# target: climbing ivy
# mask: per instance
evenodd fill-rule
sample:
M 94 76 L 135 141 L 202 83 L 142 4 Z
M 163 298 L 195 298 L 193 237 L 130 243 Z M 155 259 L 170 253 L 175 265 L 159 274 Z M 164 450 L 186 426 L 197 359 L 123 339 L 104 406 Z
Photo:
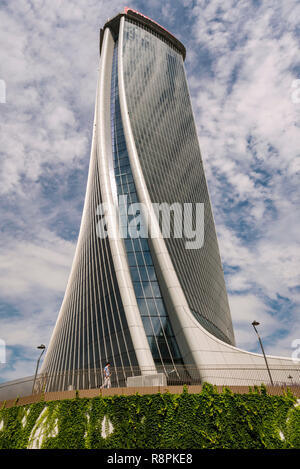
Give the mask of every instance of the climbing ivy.
M 25 448 L 93 449 L 132 448 L 168 449 L 219 448 L 237 449 L 290 448 L 300 448 L 300 406 L 296 406 L 296 400 L 291 392 L 276 396 L 268 395 L 264 387 L 250 389 L 248 394 L 235 394 L 225 387 L 221 393 L 213 385 L 205 384 L 200 394 L 189 394 L 186 387 L 179 396 L 167 392 L 163 394 L 99 397 L 90 399 L 80 398 L 48 402 L 42 401 L 38 403 L 21 406 L 16 405 L 7 409 L 3 406 L 0 410 L 0 449 Z

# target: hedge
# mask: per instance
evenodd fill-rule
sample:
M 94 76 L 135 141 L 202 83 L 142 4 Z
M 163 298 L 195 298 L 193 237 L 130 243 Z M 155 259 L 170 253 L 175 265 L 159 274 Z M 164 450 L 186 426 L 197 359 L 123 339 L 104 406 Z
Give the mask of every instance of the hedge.
M 235 394 L 226 388 L 221 392 L 211 385 L 205 383 L 200 394 L 189 394 L 186 387 L 181 395 L 167 394 L 139 395 L 68 399 L 60 401 L 43 402 L 8 408 L 3 407 L 0 411 L 0 449 L 44 448 L 69 449 L 129 449 L 133 448 L 170 449 L 226 448 L 231 449 L 267 449 L 300 448 L 300 407 L 290 391 L 282 395 L 268 395 L 265 387 L 250 389 L 248 394 Z

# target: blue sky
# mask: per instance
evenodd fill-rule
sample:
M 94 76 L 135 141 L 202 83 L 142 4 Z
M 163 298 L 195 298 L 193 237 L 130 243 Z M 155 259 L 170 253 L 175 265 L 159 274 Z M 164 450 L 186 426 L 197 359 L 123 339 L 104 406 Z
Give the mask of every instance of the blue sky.
M 291 357 L 293 341 L 300 338 L 299 311 L 300 300 L 299 197 L 300 154 L 299 149 L 300 99 L 295 99 L 293 84 L 300 76 L 299 38 L 300 3 L 295 0 L 251 0 L 173 1 L 140 0 L 125 4 L 120 1 L 84 0 L 3 0 L 0 8 L 0 79 L 6 82 L 6 104 L 0 104 L 0 337 L 7 344 L 7 363 L 0 365 L 0 381 L 33 375 L 38 354 L 35 347 L 41 343 L 48 345 L 64 293 L 76 245 L 86 185 L 99 58 L 99 30 L 106 20 L 129 6 L 154 19 L 180 39 L 187 48 L 186 71 L 214 213 L 238 347 L 253 351 L 259 351 L 251 323 L 255 319 L 261 322 L 261 333 L 267 353 Z

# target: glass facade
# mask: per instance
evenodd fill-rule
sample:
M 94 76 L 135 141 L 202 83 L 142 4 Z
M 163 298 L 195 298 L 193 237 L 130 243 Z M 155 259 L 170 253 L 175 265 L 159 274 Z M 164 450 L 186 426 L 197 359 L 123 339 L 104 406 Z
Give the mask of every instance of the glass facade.
M 161 293 L 147 239 L 142 237 L 133 237 L 133 233 L 127 230 L 127 225 L 132 227 L 137 221 L 136 214 L 123 218 L 127 234 L 124 240 L 128 263 L 136 297 L 144 327 L 153 358 L 158 368 L 182 363 L 181 355 L 175 339 Z M 122 213 L 128 213 L 129 205 L 138 202 L 137 192 L 134 183 L 127 151 L 121 116 L 118 88 L 118 42 L 116 42 L 113 57 L 111 91 L 111 117 L 112 149 L 116 187 L 116 192 L 120 200 L 119 209 Z
M 234 344 L 234 337 L 223 272 L 209 196 L 185 74 L 182 55 L 170 44 L 154 31 L 125 17 L 123 52 L 124 74 L 126 97 L 132 130 L 143 173 L 151 201 L 158 204 L 165 202 L 169 204 L 204 203 L 204 246 L 200 249 L 186 249 L 186 239 L 172 237 L 164 239 L 172 261 L 190 308 L 198 322 L 216 337 L 230 344 Z M 191 215 L 195 227 L 195 210 Z

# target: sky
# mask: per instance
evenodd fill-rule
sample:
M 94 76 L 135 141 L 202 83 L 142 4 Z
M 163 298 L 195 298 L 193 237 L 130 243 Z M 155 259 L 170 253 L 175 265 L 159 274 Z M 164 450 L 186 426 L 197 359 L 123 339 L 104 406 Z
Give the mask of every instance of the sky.
M 0 337 L 6 345 L 6 363 L 0 364 L 0 382 L 33 375 L 39 353 L 36 346 L 49 343 L 64 293 L 75 250 L 85 193 L 90 152 L 94 107 L 99 60 L 99 29 L 108 19 L 129 6 L 152 18 L 174 34 L 186 46 L 187 54 L 185 65 L 201 150 L 211 198 L 231 310 L 237 346 L 253 352 L 260 352 L 251 322 L 257 319 L 266 353 L 290 357 L 300 339 L 300 246 L 299 180 L 300 166 L 299 135 L 300 117 L 300 4 L 295 0 L 231 0 L 133 1 L 127 5 L 118 0 L 2 0 L 0 7 L 0 96 L 6 86 L 5 103 L 0 99 Z

